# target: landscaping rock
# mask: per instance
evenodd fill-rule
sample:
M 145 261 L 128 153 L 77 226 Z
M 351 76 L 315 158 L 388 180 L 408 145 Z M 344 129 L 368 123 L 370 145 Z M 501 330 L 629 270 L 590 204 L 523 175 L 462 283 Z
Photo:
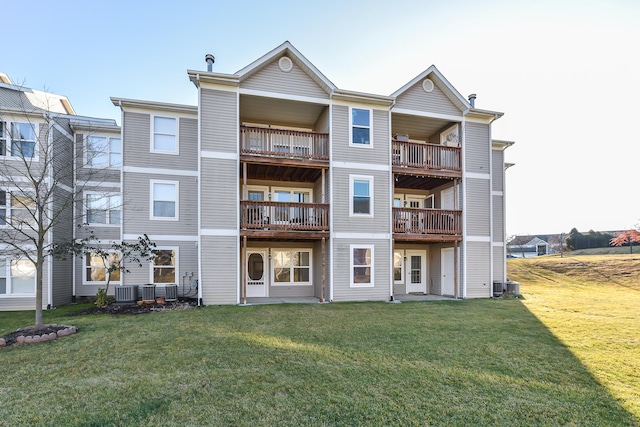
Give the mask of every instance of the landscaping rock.
M 0 338 L 0 347 L 4 347 L 6 344 L 5 340 L 2 338 Z

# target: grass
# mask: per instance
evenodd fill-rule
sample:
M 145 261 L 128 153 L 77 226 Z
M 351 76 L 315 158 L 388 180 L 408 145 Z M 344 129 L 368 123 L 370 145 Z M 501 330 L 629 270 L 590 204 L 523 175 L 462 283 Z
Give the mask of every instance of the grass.
M 561 258 L 557 256 L 508 260 L 509 279 L 520 281 L 525 305 L 581 362 L 598 381 L 631 413 L 640 419 L 640 254 L 618 255 L 572 255 Z
M 570 351 L 518 299 L 397 303 L 363 303 L 312 305 L 227 306 L 133 316 L 91 315 L 65 318 L 65 313 L 82 307 L 65 307 L 44 313 L 46 322 L 75 324 L 81 332 L 51 343 L 0 349 L 0 425 L 102 426 L 109 425 L 342 425 L 416 425 L 459 426 L 480 425 L 539 426 L 562 425 L 585 426 L 636 426 L 639 420 L 621 406 Z M 32 322 L 32 312 L 8 313 L 0 313 L 0 335 Z

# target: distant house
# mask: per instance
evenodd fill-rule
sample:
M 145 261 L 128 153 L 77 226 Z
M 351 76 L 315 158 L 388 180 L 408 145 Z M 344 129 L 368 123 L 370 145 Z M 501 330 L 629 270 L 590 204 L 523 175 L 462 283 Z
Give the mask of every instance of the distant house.
M 522 257 L 527 258 L 550 254 L 551 253 L 548 241 L 544 240 L 540 237 L 536 236 L 517 236 L 507 243 L 507 254 L 513 257 Z

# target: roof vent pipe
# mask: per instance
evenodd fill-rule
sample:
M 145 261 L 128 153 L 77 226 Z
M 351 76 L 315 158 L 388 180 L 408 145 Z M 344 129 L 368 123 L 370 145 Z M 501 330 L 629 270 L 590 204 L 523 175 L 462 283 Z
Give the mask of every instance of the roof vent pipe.
M 470 103 L 472 108 L 475 108 L 475 104 L 476 94 L 474 93 L 475 94 L 470 94 L 468 97 L 468 99 Z
M 208 72 L 212 72 L 214 61 L 215 63 L 215 57 L 211 54 L 206 54 L 205 56 L 205 60 L 207 63 L 207 70 Z

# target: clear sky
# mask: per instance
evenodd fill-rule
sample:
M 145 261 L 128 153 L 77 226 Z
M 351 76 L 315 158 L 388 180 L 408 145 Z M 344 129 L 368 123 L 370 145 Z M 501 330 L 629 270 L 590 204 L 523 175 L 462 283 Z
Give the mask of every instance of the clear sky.
M 463 96 L 477 92 L 476 107 L 506 113 L 493 127 L 493 137 L 517 142 L 506 153 L 507 161 L 517 164 L 507 172 L 507 234 L 560 233 L 575 227 L 581 231 L 626 229 L 640 222 L 640 173 L 640 138 L 636 132 L 639 115 L 634 110 L 640 99 L 640 0 L 593 0 L 379 1 L 275 1 L 100 1 L 14 1 L 2 0 L 3 36 L 0 71 L 8 74 L 15 83 L 68 96 L 78 114 L 120 120 L 120 111 L 110 103 L 110 96 L 196 105 L 196 89 L 188 80 L 186 69 L 206 69 L 204 55 L 211 52 L 216 58 L 214 71 L 232 74 L 287 40 L 339 88 L 388 95 L 434 64 Z

